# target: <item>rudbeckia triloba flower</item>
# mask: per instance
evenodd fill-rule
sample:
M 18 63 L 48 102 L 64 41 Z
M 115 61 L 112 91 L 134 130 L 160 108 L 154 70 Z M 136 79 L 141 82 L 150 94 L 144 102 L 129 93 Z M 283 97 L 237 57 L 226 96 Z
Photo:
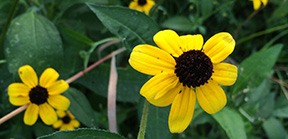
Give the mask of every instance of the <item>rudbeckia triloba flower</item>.
M 38 118 L 38 113 L 44 124 L 51 125 L 57 121 L 57 115 L 55 111 L 52 107 L 61 110 L 67 110 L 70 104 L 70 100 L 60 94 L 67 90 L 70 86 L 63 80 L 58 80 L 59 74 L 55 70 L 51 68 L 47 68 L 42 74 L 38 83 L 38 79 L 37 75 L 32 67 L 28 65 L 26 65 L 19 68 L 18 72 L 21 79 L 23 83 L 13 83 L 9 85 L 8 90 L 9 99 L 10 103 L 16 106 L 20 106 L 28 104 L 27 108 L 24 115 L 24 123 L 28 125 L 32 125 L 36 122 Z
M 134 0 L 129 4 L 129 8 L 134 9 L 141 12 L 145 12 L 145 14 L 149 15 L 149 12 L 151 8 L 152 8 L 155 3 L 153 0 Z
M 268 0 L 253 0 L 253 6 L 254 10 L 258 10 L 260 8 L 261 4 L 262 2 L 265 7 L 268 2 Z
M 235 41 L 229 33 L 222 32 L 217 34 L 212 37 L 203 45 L 204 41 L 202 35 L 186 35 L 180 36 L 175 32 L 171 30 L 163 30 L 153 36 L 154 42 L 161 48 L 159 48 L 146 44 L 137 45 L 133 50 L 130 56 L 129 62 L 132 67 L 140 72 L 153 76 L 150 80 L 146 82 L 140 90 L 140 94 L 146 98 L 151 104 L 162 107 L 172 104 L 170 111 L 168 123 L 170 131 L 173 133 L 179 133 L 185 130 L 191 121 L 193 116 L 196 99 L 196 97 L 203 110 L 210 114 L 220 111 L 226 104 L 226 96 L 224 91 L 219 85 L 229 86 L 235 83 L 237 76 L 237 67 L 227 63 L 220 63 L 233 52 L 235 45 Z
M 61 128 L 58 130 L 62 131 L 60 130 L 73 130 L 78 127 L 80 126 L 80 124 L 70 112 L 71 111 L 57 111 L 57 114 L 60 118 L 60 120 L 56 121 L 53 125 L 54 128 Z

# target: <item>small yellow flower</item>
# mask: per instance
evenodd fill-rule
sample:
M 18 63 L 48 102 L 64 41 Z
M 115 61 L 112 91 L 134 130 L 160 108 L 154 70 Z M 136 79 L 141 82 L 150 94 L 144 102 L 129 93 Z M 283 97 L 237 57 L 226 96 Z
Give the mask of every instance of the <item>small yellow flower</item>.
M 57 114 L 61 119 L 55 122 L 53 125 L 54 128 L 60 128 L 60 132 L 62 130 L 74 130 L 74 129 L 79 127 L 80 125 L 80 124 L 70 112 L 71 111 L 62 111 L 58 110 L 57 113 Z
M 55 70 L 51 68 L 47 68 L 42 74 L 38 85 L 38 78 L 33 68 L 28 65 L 26 65 L 19 68 L 18 72 L 21 79 L 23 83 L 13 83 L 9 85 L 8 90 L 9 99 L 10 103 L 16 106 L 21 106 L 27 104 L 29 104 L 25 112 L 24 117 L 24 123 L 28 125 L 32 125 L 36 122 L 38 118 L 38 113 L 44 123 L 48 125 L 52 125 L 57 119 L 57 115 L 55 111 L 52 107 L 61 110 L 67 110 L 70 104 L 70 100 L 60 94 L 67 90 L 70 86 L 63 80 L 58 80 L 59 74 Z
M 146 98 L 151 104 L 161 107 L 164 107 L 172 104 L 168 120 L 169 128 L 172 133 L 179 133 L 184 131 L 188 126 L 192 119 L 196 101 L 196 97 L 203 110 L 210 114 L 220 111 L 226 104 L 227 99 L 224 91 L 219 85 L 229 86 L 235 83 L 237 76 L 237 67 L 227 63 L 220 63 L 232 53 L 235 47 L 235 41 L 229 33 L 222 32 L 215 35 L 208 40 L 205 44 L 202 35 L 186 35 L 180 36 L 175 32 L 171 30 L 163 30 L 165 31 L 160 31 L 154 35 L 153 40 L 160 48 L 159 48 L 146 44 L 139 45 L 134 48 L 130 56 L 129 62 L 132 67 L 140 72 L 153 76 L 150 80 L 146 82 L 140 90 L 140 94 Z
M 258 10 L 260 8 L 261 4 L 262 2 L 265 7 L 268 2 L 268 0 L 253 0 L 253 4 L 254 10 Z
M 149 15 L 149 12 L 151 8 L 152 8 L 155 3 L 153 0 L 134 0 L 129 4 L 129 8 L 134 9 L 141 12 L 145 12 L 145 14 Z

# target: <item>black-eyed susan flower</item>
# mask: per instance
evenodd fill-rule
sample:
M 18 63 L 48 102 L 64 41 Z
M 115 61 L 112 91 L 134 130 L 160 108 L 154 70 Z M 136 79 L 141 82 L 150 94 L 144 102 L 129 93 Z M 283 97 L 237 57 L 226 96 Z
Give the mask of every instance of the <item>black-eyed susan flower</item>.
M 58 110 L 57 112 L 57 116 L 58 115 L 60 119 L 53 124 L 53 127 L 56 128 L 61 128 L 58 130 L 62 131 L 60 130 L 74 130 L 74 129 L 79 127 L 80 125 L 80 124 L 71 113 L 70 111 L 64 111 Z
M 155 3 L 153 0 L 134 0 L 129 4 L 129 8 L 134 9 L 141 12 L 145 12 L 145 14 L 149 15 L 149 12 L 151 8 L 152 8 Z
M 170 131 L 173 133 L 179 133 L 185 130 L 191 121 L 193 116 L 196 99 L 196 97 L 203 110 L 210 114 L 220 111 L 226 104 L 226 96 L 224 91 L 219 85 L 229 86 L 235 83 L 237 76 L 237 67 L 227 63 L 220 63 L 233 52 L 235 45 L 235 41 L 229 33 L 222 32 L 217 34 L 212 37 L 204 44 L 202 35 L 186 35 L 180 36 L 175 32 L 171 30 L 163 30 L 153 36 L 154 42 L 161 48 L 159 48 L 146 44 L 139 45 L 134 48 L 130 56 L 129 63 L 135 69 L 145 74 L 152 75 L 153 77 L 143 85 L 139 93 L 146 98 L 151 104 L 162 107 L 172 104 L 170 111 L 168 123 Z
M 28 65 L 26 65 L 19 68 L 18 72 L 21 79 L 23 83 L 13 83 L 9 85 L 8 90 L 9 99 L 10 103 L 16 106 L 20 106 L 28 104 L 27 108 L 24 115 L 24 123 L 28 125 L 33 125 L 37 120 L 39 115 L 43 122 L 48 125 L 51 125 L 57 121 L 57 115 L 55 111 L 52 107 L 61 110 L 67 110 L 70 104 L 70 100 L 60 94 L 67 90 L 70 86 L 63 80 L 58 80 L 59 74 L 55 70 L 51 68 L 47 68 L 42 74 L 39 80 L 39 85 L 38 83 L 38 79 L 37 75 L 32 67 Z
M 254 10 L 258 10 L 260 8 L 261 4 L 262 3 L 265 7 L 268 2 L 268 0 L 253 0 L 253 6 Z

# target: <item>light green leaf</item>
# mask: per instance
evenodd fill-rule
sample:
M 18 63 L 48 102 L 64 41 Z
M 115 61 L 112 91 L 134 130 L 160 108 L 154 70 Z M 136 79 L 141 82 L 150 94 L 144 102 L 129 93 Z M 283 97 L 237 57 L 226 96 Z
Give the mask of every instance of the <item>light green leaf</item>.
M 244 124 L 243 120 L 240 114 L 234 109 L 227 107 L 225 107 L 220 111 L 214 114 L 212 114 L 212 116 L 220 125 L 225 131 L 227 135 L 230 139 L 243 139 L 247 138 L 245 131 Z
M 267 76 L 271 71 L 274 65 L 283 46 L 282 44 L 280 45 L 276 45 L 268 49 L 265 49 L 260 51 L 253 54 L 242 62 L 238 68 L 239 75 L 237 81 L 234 86 L 233 93 L 236 93 L 246 88 L 253 88 L 258 86 Z
M 70 87 L 63 95 L 67 97 L 70 101 L 71 103 L 69 109 L 69 111 L 76 117 L 76 121 L 77 120 L 89 127 L 95 127 L 97 126 L 97 122 L 95 119 L 92 107 L 91 106 L 89 103 L 89 102 L 85 95 L 83 95 L 83 93 L 74 88 Z
M 126 139 L 120 135 L 103 130 L 95 129 L 89 129 L 81 128 L 83 129 L 78 129 L 70 131 L 59 131 L 52 134 L 40 137 L 37 139 L 77 139 L 75 138 L 80 139 Z
M 57 29 L 54 24 L 44 17 L 36 14 L 33 12 L 28 12 L 22 15 L 21 15 L 13 20 L 9 29 L 6 36 L 6 40 L 4 45 L 5 51 L 5 56 L 7 60 L 10 73 L 16 74 L 19 67 L 27 64 L 32 66 L 36 72 L 41 72 L 48 67 L 54 68 L 58 70 L 62 67 L 63 61 L 63 51 L 61 39 Z
M 117 90 L 117 101 L 130 102 L 138 102 L 140 94 L 139 93 L 141 87 L 148 78 L 148 76 L 141 74 L 133 69 L 129 67 L 125 68 L 118 68 L 117 71 L 118 75 Z M 94 69 L 86 74 L 81 78 L 76 82 L 78 82 L 82 85 L 86 87 L 97 94 L 103 96 L 103 97 L 107 97 L 108 82 L 110 70 L 110 66 L 106 65 L 101 65 L 99 66 L 98 66 Z
M 273 117 L 271 117 L 271 118 L 267 120 L 263 123 L 263 127 L 269 138 L 270 139 L 284 139 L 287 134 L 287 132 L 284 127 L 280 121 Z
M 91 10 L 95 13 L 102 23 L 114 34 L 120 37 L 123 41 L 124 45 L 128 50 L 132 50 L 136 45 L 141 44 L 154 44 L 153 40 L 152 39 L 154 35 L 159 29 L 158 25 L 149 17 L 143 13 L 128 8 L 115 6 L 103 6 L 91 4 L 87 4 Z

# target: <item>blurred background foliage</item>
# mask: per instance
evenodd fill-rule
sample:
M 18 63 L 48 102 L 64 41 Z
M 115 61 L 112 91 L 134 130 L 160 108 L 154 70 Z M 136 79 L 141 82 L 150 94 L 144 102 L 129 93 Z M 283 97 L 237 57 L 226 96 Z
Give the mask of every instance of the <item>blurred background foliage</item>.
M 72 132 L 57 132 L 52 127 L 44 125 L 40 119 L 34 126 L 23 125 L 23 112 L 0 126 L 0 138 L 68 138 L 76 137 L 83 138 L 87 137 L 120 138 L 136 138 L 142 113 L 144 98 L 139 95 L 140 88 L 150 77 L 140 73 L 131 68 L 127 62 L 131 50 L 135 45 L 143 43 L 154 44 L 152 37 L 157 31 L 168 28 L 177 31 L 179 35 L 190 34 L 202 34 L 206 40 L 216 33 L 225 31 L 233 35 L 236 42 L 235 51 L 225 61 L 237 65 L 239 70 L 238 79 L 234 86 L 224 87 L 228 100 L 226 107 L 218 113 L 211 115 L 205 113 L 197 104 L 192 121 L 184 132 L 179 134 L 170 134 L 168 127 L 168 119 L 169 107 L 160 108 L 150 105 L 146 134 L 146 139 L 214 138 L 288 138 L 287 132 L 288 128 L 288 95 L 287 90 L 288 84 L 288 0 L 270 0 L 267 5 L 254 12 L 252 0 L 156 0 L 156 4 L 150 12 L 150 17 L 137 11 L 127 8 L 131 0 L 14 0 L 0 0 L 0 7 L 0 118 L 16 108 L 8 102 L 7 86 L 11 83 L 20 81 L 17 71 L 20 66 L 28 64 L 34 68 L 39 76 L 47 67 L 54 67 L 60 74 L 60 78 L 67 79 L 108 54 L 124 46 L 128 50 L 117 56 L 118 83 L 117 88 L 117 123 L 120 136 L 103 130 L 108 130 L 107 107 L 107 93 L 110 65 L 108 60 L 71 84 L 69 90 L 63 94 L 71 100 L 71 105 L 69 109 L 81 124 L 81 128 Z M 103 44 L 113 41 L 116 43 L 106 48 Z

